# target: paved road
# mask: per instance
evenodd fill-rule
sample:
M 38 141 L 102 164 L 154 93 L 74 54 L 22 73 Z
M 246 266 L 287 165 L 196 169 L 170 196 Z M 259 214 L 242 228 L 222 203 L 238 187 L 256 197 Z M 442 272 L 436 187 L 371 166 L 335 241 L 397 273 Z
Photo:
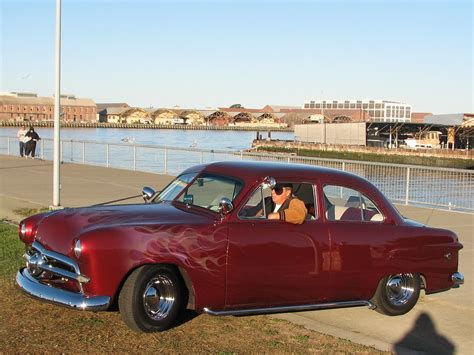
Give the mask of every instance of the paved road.
M 464 246 L 460 258 L 460 271 L 464 273 L 467 282 L 461 288 L 438 294 L 423 297 L 414 309 L 406 315 L 397 317 L 387 317 L 365 308 L 342 309 L 284 314 L 278 316 L 317 331 L 381 349 L 404 353 L 408 352 L 474 354 L 474 321 L 473 289 L 474 267 L 473 260 L 474 215 L 460 213 L 401 206 L 399 208 L 404 215 L 429 225 L 455 230 Z M 70 164 L 63 164 L 61 170 L 61 204 L 65 206 L 80 206 L 103 202 L 140 194 L 142 186 L 150 186 L 160 190 L 172 178 L 169 176 L 90 166 Z M 21 217 L 13 212 L 19 208 L 36 208 L 50 206 L 52 199 L 52 162 L 5 156 L 0 156 L 0 217 L 18 221 Z M 130 201 L 142 201 L 138 198 Z

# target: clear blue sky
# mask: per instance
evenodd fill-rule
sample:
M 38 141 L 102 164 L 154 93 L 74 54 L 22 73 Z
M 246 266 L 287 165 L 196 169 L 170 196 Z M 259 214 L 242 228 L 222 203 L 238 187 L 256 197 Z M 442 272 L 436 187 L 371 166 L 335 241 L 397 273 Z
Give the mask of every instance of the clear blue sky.
M 247 107 L 261 108 L 266 104 L 301 105 L 307 99 L 385 99 L 405 102 L 413 105 L 413 111 L 440 113 L 473 112 L 473 6 L 471 0 L 421 1 L 193 1 L 90 1 L 62 0 L 62 92 L 91 98 L 98 102 L 126 102 L 134 106 L 168 107 L 176 105 L 196 108 L 224 106 L 239 103 Z M 54 91 L 55 0 L 0 0 L 0 35 L 1 64 L 0 91 L 26 91 L 49 97 Z

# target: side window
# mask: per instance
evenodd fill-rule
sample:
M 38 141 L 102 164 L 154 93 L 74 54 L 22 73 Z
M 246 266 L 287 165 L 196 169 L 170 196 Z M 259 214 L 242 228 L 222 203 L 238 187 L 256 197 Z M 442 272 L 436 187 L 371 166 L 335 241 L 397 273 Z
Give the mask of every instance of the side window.
M 332 185 L 325 185 L 323 189 L 326 209 L 326 218 L 331 221 L 363 221 L 378 222 L 383 221 L 383 216 L 372 201 L 359 191 L 340 186 Z
M 271 208 L 271 188 L 266 185 L 260 185 L 252 194 L 249 199 L 241 209 L 238 215 L 240 218 L 247 219 L 265 219 L 268 214 L 272 212 L 266 210 Z
M 238 216 L 243 219 L 266 219 L 269 213 L 272 213 L 275 206 L 272 199 L 272 189 L 266 185 L 260 185 L 252 194 L 239 212 Z M 313 185 L 309 183 L 292 183 L 292 196 L 297 198 L 304 202 L 307 210 L 307 220 L 314 220 L 317 216 L 317 205 L 315 202 L 315 198 Z

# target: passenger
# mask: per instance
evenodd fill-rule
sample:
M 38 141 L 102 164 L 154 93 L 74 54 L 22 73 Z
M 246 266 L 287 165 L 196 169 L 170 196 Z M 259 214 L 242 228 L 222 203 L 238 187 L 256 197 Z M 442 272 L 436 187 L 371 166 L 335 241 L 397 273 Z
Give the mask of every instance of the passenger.
M 271 203 L 267 206 L 267 211 L 270 212 L 266 218 L 274 220 L 274 219 L 283 220 L 289 223 L 297 224 L 301 224 L 306 220 L 307 211 L 304 202 L 292 195 L 293 189 L 293 184 L 289 183 L 279 183 L 274 186 L 271 195 Z

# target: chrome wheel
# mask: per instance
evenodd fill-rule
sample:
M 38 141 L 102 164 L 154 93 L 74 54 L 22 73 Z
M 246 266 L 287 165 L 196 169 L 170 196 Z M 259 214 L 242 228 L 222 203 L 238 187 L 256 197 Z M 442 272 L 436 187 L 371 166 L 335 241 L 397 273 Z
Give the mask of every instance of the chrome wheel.
M 158 275 L 149 281 L 145 289 L 143 296 L 143 303 L 146 314 L 153 320 L 158 321 L 167 317 L 172 309 L 176 298 L 176 292 L 172 280 L 165 275 Z
M 401 306 L 407 304 L 411 300 L 416 289 L 416 283 L 415 278 L 413 274 L 398 274 L 394 275 L 390 275 L 387 280 L 385 286 L 387 298 L 390 304 L 394 306 Z
M 182 315 L 187 306 L 188 295 L 186 287 L 177 268 L 172 265 L 165 265 L 157 264 L 155 265 L 145 265 L 137 268 L 128 276 L 121 290 L 119 297 L 119 307 L 122 318 L 127 325 L 133 330 L 139 332 L 148 332 L 163 331 L 173 326 Z
M 406 273 L 402 274 L 394 274 L 387 276 L 380 280 L 374 295 L 371 300 L 376 306 L 376 311 L 383 314 L 391 316 L 396 316 L 404 314 L 411 310 L 417 302 L 419 297 L 421 288 L 420 275 L 417 273 Z

